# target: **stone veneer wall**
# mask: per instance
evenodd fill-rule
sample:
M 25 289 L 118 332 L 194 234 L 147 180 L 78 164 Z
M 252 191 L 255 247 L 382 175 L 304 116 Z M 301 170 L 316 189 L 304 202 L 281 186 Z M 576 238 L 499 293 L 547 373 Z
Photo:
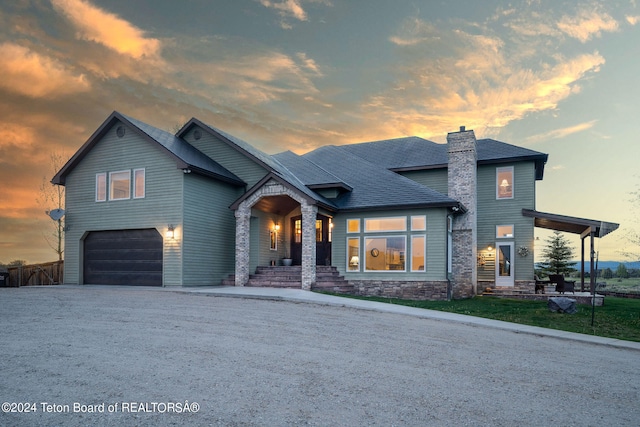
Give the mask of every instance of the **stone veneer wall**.
M 349 284 L 354 286 L 354 291 L 356 295 L 363 296 L 372 296 L 416 300 L 448 300 L 448 281 L 400 281 L 366 280 L 349 280 Z
M 465 207 L 466 212 L 455 216 L 453 221 L 452 238 L 452 262 L 451 285 L 453 298 L 464 298 L 474 296 L 477 292 L 477 151 L 475 135 L 473 131 L 466 131 L 462 126 L 459 132 L 452 132 L 447 135 L 448 152 L 449 161 L 448 166 L 448 196 L 460 202 Z

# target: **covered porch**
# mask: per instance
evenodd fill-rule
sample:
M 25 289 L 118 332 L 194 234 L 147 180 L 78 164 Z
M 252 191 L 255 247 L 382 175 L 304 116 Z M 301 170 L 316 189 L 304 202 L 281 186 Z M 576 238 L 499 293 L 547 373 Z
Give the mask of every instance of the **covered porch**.
M 318 277 L 317 265 L 329 265 L 331 258 L 331 212 L 310 194 L 306 193 L 275 174 L 270 174 L 262 180 L 230 207 L 235 210 L 236 224 L 235 265 L 234 286 L 252 286 L 250 279 L 257 273 L 264 273 L 269 270 L 276 273 L 283 267 L 293 264 L 294 268 L 288 267 L 286 275 L 295 275 L 291 283 L 299 283 L 298 287 L 304 290 L 309 290 L 316 284 Z
M 585 293 L 585 252 L 586 246 L 585 241 L 589 238 L 589 257 L 590 263 L 589 286 L 588 291 L 591 295 L 595 294 L 596 284 L 596 274 L 595 263 L 596 259 L 595 242 L 595 238 L 602 238 L 619 228 L 619 224 L 602 221 L 561 215 L 541 212 L 535 210 L 523 209 L 521 214 L 526 217 L 530 217 L 534 219 L 534 226 L 551 230 L 570 233 L 580 235 L 581 241 L 580 284 L 580 291 Z

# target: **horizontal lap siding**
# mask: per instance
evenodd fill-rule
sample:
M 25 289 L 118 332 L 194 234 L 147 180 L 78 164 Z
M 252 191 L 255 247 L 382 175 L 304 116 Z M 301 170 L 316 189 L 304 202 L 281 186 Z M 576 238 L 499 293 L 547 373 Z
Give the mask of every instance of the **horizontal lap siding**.
M 400 172 L 400 174 L 427 187 L 446 195 L 448 192 L 448 175 L 447 168 L 443 168 L 440 169 L 412 171 Z
M 182 172 L 164 151 L 127 128 L 124 138 L 118 138 L 115 133 L 118 125 L 114 125 L 107 133 L 69 174 L 66 180 L 66 222 L 68 230 L 65 234 L 65 283 L 74 284 L 82 283 L 82 239 L 87 231 L 156 228 L 163 235 L 169 223 L 176 225 L 182 224 Z M 131 170 L 145 167 L 145 198 L 102 202 L 95 202 L 95 173 L 106 172 L 108 182 L 108 173 L 121 170 Z M 181 280 L 181 248 L 179 243 L 170 248 L 165 247 L 164 260 L 164 284 L 179 284 Z
M 535 170 L 533 162 L 520 162 L 512 164 L 486 165 L 478 167 L 478 252 L 486 251 L 490 244 L 495 252 L 495 245 L 497 241 L 514 242 L 515 276 L 515 280 L 531 280 L 534 274 L 533 269 L 533 248 L 534 232 L 533 219 L 522 216 L 522 208 L 535 209 Z M 496 200 L 496 167 L 514 166 L 514 198 L 506 200 Z M 496 229 L 497 225 L 514 225 L 514 239 L 496 239 Z M 486 268 L 478 268 L 478 280 L 495 280 L 495 270 L 486 264 Z M 522 257 L 517 254 L 517 249 L 522 246 L 527 247 L 530 253 L 527 257 Z M 494 255 L 486 259 L 494 266 Z
M 194 129 L 187 133 L 184 137 L 189 143 L 246 182 L 249 188 L 251 187 L 264 177 L 268 173 L 265 169 L 243 153 L 213 135 L 207 130 L 194 126 Z M 192 135 L 197 128 L 201 131 L 201 138 L 197 140 Z
M 241 195 L 239 188 L 222 182 L 193 174 L 185 175 L 184 198 L 184 205 L 183 282 L 184 286 L 216 285 L 220 284 L 221 280 L 234 272 L 235 248 L 235 216 L 229 205 Z

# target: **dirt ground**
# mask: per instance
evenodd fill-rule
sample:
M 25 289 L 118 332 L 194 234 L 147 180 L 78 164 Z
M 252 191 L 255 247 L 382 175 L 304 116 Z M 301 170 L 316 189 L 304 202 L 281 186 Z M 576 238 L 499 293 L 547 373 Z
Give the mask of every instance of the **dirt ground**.
M 35 288 L 0 288 L 0 394 L 2 426 L 284 426 L 305 425 L 328 426 L 549 426 L 638 426 L 640 421 L 640 352 L 630 350 L 395 314 L 309 304 L 220 297 L 140 289 L 74 288 L 39 287 Z

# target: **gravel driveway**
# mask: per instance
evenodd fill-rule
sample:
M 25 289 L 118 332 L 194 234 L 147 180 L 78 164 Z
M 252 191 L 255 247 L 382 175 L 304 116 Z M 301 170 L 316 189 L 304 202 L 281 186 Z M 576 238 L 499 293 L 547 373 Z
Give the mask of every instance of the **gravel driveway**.
M 230 298 L 139 289 L 75 288 L 40 287 L 36 288 L 0 288 L 0 403 L 0 426 L 152 426 L 181 425 L 206 426 L 278 426 L 301 425 L 342 426 L 542 426 L 638 426 L 640 422 L 640 355 L 637 351 L 393 314 L 298 303 Z

